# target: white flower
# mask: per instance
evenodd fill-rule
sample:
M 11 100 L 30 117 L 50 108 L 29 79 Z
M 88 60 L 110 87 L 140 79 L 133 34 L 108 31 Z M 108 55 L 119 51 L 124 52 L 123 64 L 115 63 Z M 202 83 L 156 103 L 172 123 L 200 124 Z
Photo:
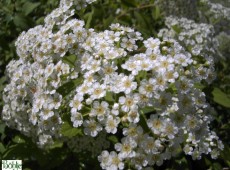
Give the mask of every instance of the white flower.
M 111 157 L 108 151 L 106 150 L 104 151 L 102 151 L 101 155 L 98 156 L 98 159 L 100 163 L 101 161 L 100 165 L 102 169 L 106 169 L 111 165 L 112 161 Z
M 138 123 L 140 120 L 140 114 L 137 107 L 132 108 L 128 113 L 127 116 L 127 120 L 131 123 Z
M 149 117 L 151 118 L 147 120 L 147 124 L 149 128 L 153 131 L 153 133 L 158 135 L 162 132 L 164 125 L 164 120 L 163 122 L 162 118 L 158 118 L 158 115 L 155 115 L 153 114 Z
M 84 129 L 84 133 L 87 135 L 89 135 L 93 137 L 97 136 L 98 132 L 100 132 L 102 130 L 102 126 L 94 120 L 92 119 L 88 120 L 85 120 L 83 123 Z
M 82 95 L 78 94 L 76 94 L 73 99 L 73 100 L 70 101 L 69 105 L 71 108 L 71 113 L 75 113 L 82 108 L 83 104 L 82 103 L 83 99 L 84 99 Z
M 37 121 L 38 121 L 37 114 L 35 113 L 31 113 L 30 116 L 29 121 L 34 125 L 36 125 Z
M 108 109 L 109 104 L 107 102 L 103 101 L 101 103 L 97 101 L 94 101 L 93 103 L 93 107 L 90 113 L 89 114 L 90 117 L 98 117 L 96 118 L 100 121 L 102 121 L 106 118 L 105 117 L 109 112 L 109 107 Z
M 123 128 L 123 135 L 128 136 L 132 138 L 138 138 L 142 136 L 143 134 L 143 128 L 140 126 L 135 125 L 137 124 L 131 123 L 128 128 Z
M 111 164 L 108 168 L 107 166 L 107 170 L 115 170 L 119 169 L 120 170 L 124 169 L 124 163 L 121 161 L 123 160 L 120 155 L 113 151 L 111 153 L 110 151 L 110 156 L 109 156 L 111 160 Z
M 127 94 L 130 93 L 137 88 L 137 83 L 132 80 L 134 80 L 134 76 L 132 75 L 128 76 L 121 77 L 123 78 L 120 80 L 119 86 L 122 91 Z
M 97 82 L 95 83 L 94 83 L 92 87 L 90 88 L 92 88 L 89 93 L 92 95 L 90 96 L 92 100 L 99 99 L 105 96 L 106 92 L 106 86 L 102 84 L 100 84 Z
M 155 38 L 150 38 L 148 39 L 143 42 L 146 48 L 149 49 L 147 48 L 154 50 L 155 48 L 159 48 L 160 42 L 160 40 L 158 38 L 154 39 Z
M 119 117 L 115 117 L 115 119 L 113 116 L 109 115 L 106 121 L 105 126 L 106 124 L 105 129 L 107 133 L 110 133 L 115 134 L 117 131 L 117 127 L 120 121 L 120 118 Z
M 54 112 L 53 111 L 48 109 L 49 108 L 46 108 L 42 109 L 40 113 L 39 112 L 40 117 L 42 120 L 46 120 L 54 115 Z
M 73 126 L 76 127 L 78 127 L 82 125 L 83 121 L 83 117 L 81 113 L 77 112 L 73 112 L 72 114 L 71 112 L 71 121 L 73 122 Z
M 119 97 L 119 103 L 121 106 L 121 110 L 125 112 L 127 112 L 133 108 L 135 108 L 137 106 L 138 100 L 138 98 L 139 100 L 138 95 L 134 94 L 135 95 L 126 95 L 126 97 L 123 96 Z
M 169 122 L 172 120 L 167 120 L 169 121 L 165 122 L 164 126 L 163 131 L 164 134 L 167 135 L 167 136 L 171 141 L 174 137 L 175 139 L 175 135 L 178 133 L 178 129 L 173 123 Z
M 144 79 L 140 82 L 139 90 L 138 88 L 140 94 L 142 94 L 150 98 L 151 96 L 152 98 L 155 88 L 156 80 L 151 78 L 147 81 L 148 80 Z
M 121 142 L 123 143 L 119 143 L 115 144 L 115 148 L 118 152 L 119 150 L 119 156 L 120 154 L 121 158 L 131 158 L 135 156 L 135 153 L 134 148 L 136 148 L 137 144 L 135 140 L 129 137 L 124 137 L 126 138 L 122 138 Z
M 145 137 L 144 135 L 144 139 L 145 140 L 141 141 L 141 146 L 146 154 L 157 154 L 159 152 L 158 149 L 158 148 L 155 143 L 155 139 L 152 137 L 146 135 Z

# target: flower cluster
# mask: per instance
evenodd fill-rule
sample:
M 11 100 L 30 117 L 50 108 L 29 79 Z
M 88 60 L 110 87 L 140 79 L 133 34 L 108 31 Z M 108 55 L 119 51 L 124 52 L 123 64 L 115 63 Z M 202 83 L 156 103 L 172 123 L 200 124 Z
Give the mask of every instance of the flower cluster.
M 204 7 L 205 6 L 207 8 L 209 8 L 208 15 L 210 15 L 216 19 L 220 18 L 219 19 L 225 18 L 223 19 L 229 20 L 230 18 L 230 8 L 224 6 L 219 3 L 213 3 L 209 0 L 200 0 L 200 1 Z
M 78 143 L 95 137 L 100 139 L 96 151 L 107 148 L 104 141 L 109 135 L 119 134 L 120 140 L 114 144 L 115 151 L 104 150 L 98 157 L 103 169 L 124 169 L 126 162 L 138 169 L 154 165 L 162 165 L 163 161 L 169 159 L 182 150 L 195 159 L 200 159 L 202 154 L 210 154 L 214 159 L 218 156 L 219 150 L 223 149 L 223 145 L 214 132 L 209 129 L 211 108 L 206 101 L 204 93 L 199 88 L 199 84 L 213 81 L 213 63 L 209 57 L 204 57 L 201 63 L 197 53 L 190 53 L 175 40 L 169 37 L 161 39 L 152 37 L 144 39 L 140 33 L 131 28 L 122 26 L 118 24 L 112 24 L 108 30 L 97 32 L 93 28 L 85 29 L 83 21 L 72 18 L 74 11 L 72 1 L 61 1 L 60 6 L 45 18 L 45 25 L 36 27 L 22 33 L 16 42 L 17 52 L 20 59 L 9 64 L 7 68 L 10 84 L 4 89 L 4 98 L 5 104 L 2 117 L 10 127 L 18 129 L 27 136 L 31 136 L 41 146 L 47 145 L 57 138 L 62 138 L 61 128 L 64 120 L 63 111 L 69 110 L 69 118 L 74 128 L 81 129 L 86 137 L 73 138 L 69 143 L 70 148 L 74 148 Z M 203 43 L 203 34 L 196 37 L 199 45 Z M 61 91 L 69 84 L 73 84 L 74 88 L 67 88 L 68 94 Z M 186 44 L 194 45 L 186 34 L 183 41 L 191 41 Z M 89 4 L 93 1 L 85 1 Z
M 192 0 L 163 0 L 165 1 L 159 0 L 155 0 L 157 1 L 154 1 L 156 5 L 160 8 L 161 12 L 166 16 L 171 16 L 169 15 L 180 17 L 184 17 L 189 19 L 193 19 L 197 18 L 199 13 L 198 14 L 197 3 L 199 2 Z
M 158 36 L 163 38 L 164 39 L 169 38 L 173 38 L 180 42 L 186 49 L 194 55 L 197 56 L 201 55 L 201 56 L 210 58 L 206 60 L 212 60 L 213 56 L 211 57 L 208 56 L 216 53 L 216 48 L 214 48 L 218 45 L 218 41 L 214 38 L 214 30 L 213 26 L 208 24 L 202 23 L 196 23 L 192 20 L 189 20 L 185 18 L 179 18 L 171 16 L 170 16 L 166 18 L 165 23 L 167 27 L 160 30 L 158 34 Z

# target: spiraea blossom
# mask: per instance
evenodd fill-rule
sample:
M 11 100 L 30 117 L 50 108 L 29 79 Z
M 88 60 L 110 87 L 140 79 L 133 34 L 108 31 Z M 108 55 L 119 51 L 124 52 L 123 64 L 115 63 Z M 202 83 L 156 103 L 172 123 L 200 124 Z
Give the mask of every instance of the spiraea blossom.
M 21 34 L 16 41 L 17 52 L 19 59 L 10 62 L 7 68 L 9 83 L 4 90 L 4 105 L 2 117 L 9 127 L 17 129 L 37 142 L 40 147 L 45 147 L 54 141 L 64 138 L 61 129 L 68 119 L 74 129 L 78 129 L 80 134 L 67 142 L 69 147 L 78 152 L 86 150 L 98 155 L 98 159 L 103 169 L 124 169 L 127 162 L 136 169 L 140 169 L 163 164 L 163 161 L 171 158 L 180 150 L 194 159 L 200 159 L 202 154 L 210 154 L 213 158 L 217 157 L 223 145 L 215 133 L 208 127 L 211 120 L 209 114 L 211 109 L 205 99 L 205 95 L 197 85 L 204 83 L 210 83 L 213 79 L 213 63 L 212 56 L 204 55 L 206 46 L 202 44 L 210 32 L 206 29 L 206 25 L 202 25 L 201 33 L 197 30 L 192 29 L 197 25 L 184 19 L 175 22 L 184 22 L 188 24 L 182 26 L 194 31 L 190 33 L 182 32 L 178 39 L 172 36 L 165 37 L 162 30 L 159 34 L 161 38 L 151 37 L 144 39 L 140 33 L 132 28 L 126 27 L 119 24 L 112 24 L 109 29 L 100 32 L 90 28 L 86 29 L 84 21 L 73 18 L 74 13 L 94 1 L 72 0 L 68 1 L 62 0 L 59 7 L 45 18 L 45 24 L 37 26 Z M 111 147 L 115 150 L 103 150 L 109 148 L 108 136 L 123 132 L 120 139 Z M 188 46 L 195 48 L 189 51 Z M 196 40 L 192 40 L 193 32 Z M 182 39 L 185 46 L 181 43 Z

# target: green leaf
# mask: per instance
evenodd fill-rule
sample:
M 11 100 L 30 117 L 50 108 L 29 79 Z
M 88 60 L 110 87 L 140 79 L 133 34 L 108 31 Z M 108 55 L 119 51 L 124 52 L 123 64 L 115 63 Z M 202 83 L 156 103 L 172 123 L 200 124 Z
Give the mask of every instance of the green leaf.
M 28 2 L 25 3 L 22 8 L 23 13 L 27 16 L 28 15 L 35 9 L 40 5 L 40 2 L 37 2 L 33 3 L 28 1 Z
M 19 27 L 20 28 L 24 29 L 28 27 L 28 22 L 25 16 L 24 16 L 20 14 L 16 15 L 14 18 L 14 22 L 15 26 Z
M 181 28 L 177 25 L 173 25 L 172 28 L 178 35 L 181 31 Z
M 212 90 L 213 99 L 215 102 L 225 107 L 230 108 L 230 98 L 222 91 L 218 88 L 214 88 L 213 92 Z
M 94 13 L 94 7 L 92 10 L 88 15 L 86 24 L 86 28 L 90 28 L 90 26 Z
M 62 59 L 64 63 L 68 64 L 73 67 L 75 66 L 75 61 L 77 57 L 76 55 L 71 55 L 63 57 L 63 59 Z
M 64 122 L 64 123 L 61 128 L 61 133 L 63 136 L 70 137 L 70 138 L 78 135 L 82 135 L 82 130 L 79 128 L 75 128 L 71 126 L 69 122 Z
M 1 121 L 0 122 L 0 133 L 3 134 L 5 130 L 6 125 Z
M 114 135 L 112 135 L 108 137 L 108 140 L 115 144 L 116 143 L 118 143 L 118 138 Z
M 3 152 L 5 152 L 6 149 L 5 148 L 3 144 L 1 142 L 0 145 L 0 150 L 1 156 Z
M 14 141 L 12 142 L 19 143 L 25 143 L 25 139 L 23 139 L 23 137 L 19 135 L 15 136 L 12 140 Z
M 229 158 L 230 152 L 230 148 L 227 143 L 226 145 L 225 143 L 224 148 L 220 153 L 220 158 L 226 162 L 226 165 L 227 163 L 230 168 L 230 156 Z
M 146 106 L 148 107 L 143 107 L 145 108 L 141 109 L 144 114 L 150 113 L 155 111 L 155 108 L 150 106 Z
M 108 18 L 104 19 L 103 20 L 103 24 L 106 29 L 110 24 L 111 26 L 111 24 L 114 20 L 114 16 L 110 15 Z
M 121 0 L 122 3 L 128 7 L 137 7 L 137 4 L 135 0 Z
M 157 5 L 154 9 L 153 11 L 152 9 L 152 17 L 156 20 L 160 18 L 160 9 Z
M 113 94 L 114 93 L 110 92 L 107 91 L 106 93 L 105 100 L 110 102 L 114 102 Z
M 50 148 L 51 149 L 57 148 L 61 148 L 63 146 L 63 142 L 57 141 L 55 141 Z
M 62 85 L 62 86 L 57 89 L 57 92 L 61 94 L 63 97 L 67 96 L 71 91 L 75 89 L 76 86 L 80 84 L 82 79 L 80 78 L 73 80 L 66 83 Z
M 25 144 L 21 143 L 13 145 L 12 145 L 8 148 L 7 149 L 3 154 L 3 158 L 6 159 L 24 159 L 28 157 L 30 157 L 30 156 L 32 152 L 28 147 L 27 149 L 27 146 Z

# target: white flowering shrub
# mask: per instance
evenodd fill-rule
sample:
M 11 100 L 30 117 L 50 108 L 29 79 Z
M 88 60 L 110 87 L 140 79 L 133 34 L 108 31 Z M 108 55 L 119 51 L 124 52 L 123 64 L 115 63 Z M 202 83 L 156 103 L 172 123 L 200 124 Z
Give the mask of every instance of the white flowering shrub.
M 201 159 L 202 154 L 210 154 L 213 159 L 217 158 L 224 146 L 214 131 L 209 128 L 212 110 L 207 101 L 201 87 L 212 82 L 215 77 L 213 58 L 207 45 L 212 41 L 208 35 L 213 33 L 212 28 L 205 24 L 196 24 L 192 21 L 184 19 L 166 19 L 167 30 L 161 30 L 158 37 L 143 38 L 141 33 L 132 28 L 116 24 L 110 25 L 109 29 L 102 31 L 96 31 L 92 28 L 86 28 L 84 21 L 74 18 L 75 12 L 84 8 L 94 0 L 84 0 L 72 1 L 62 0 L 58 8 L 52 11 L 45 19 L 45 24 L 37 26 L 21 34 L 15 42 L 19 59 L 11 61 L 7 67 L 7 74 L 9 78 L 9 84 L 5 87 L 3 96 L 5 104 L 3 109 L 2 118 L 8 126 L 18 130 L 25 135 L 30 137 L 42 148 L 51 146 L 55 141 L 65 141 L 70 149 L 77 153 L 88 151 L 98 158 L 102 169 L 125 169 L 128 164 L 135 169 L 141 169 L 155 165 L 161 166 L 164 160 L 169 160 L 183 150 L 186 155 L 191 155 L 193 159 Z M 177 24 L 182 25 L 179 32 L 173 32 L 170 27 Z

